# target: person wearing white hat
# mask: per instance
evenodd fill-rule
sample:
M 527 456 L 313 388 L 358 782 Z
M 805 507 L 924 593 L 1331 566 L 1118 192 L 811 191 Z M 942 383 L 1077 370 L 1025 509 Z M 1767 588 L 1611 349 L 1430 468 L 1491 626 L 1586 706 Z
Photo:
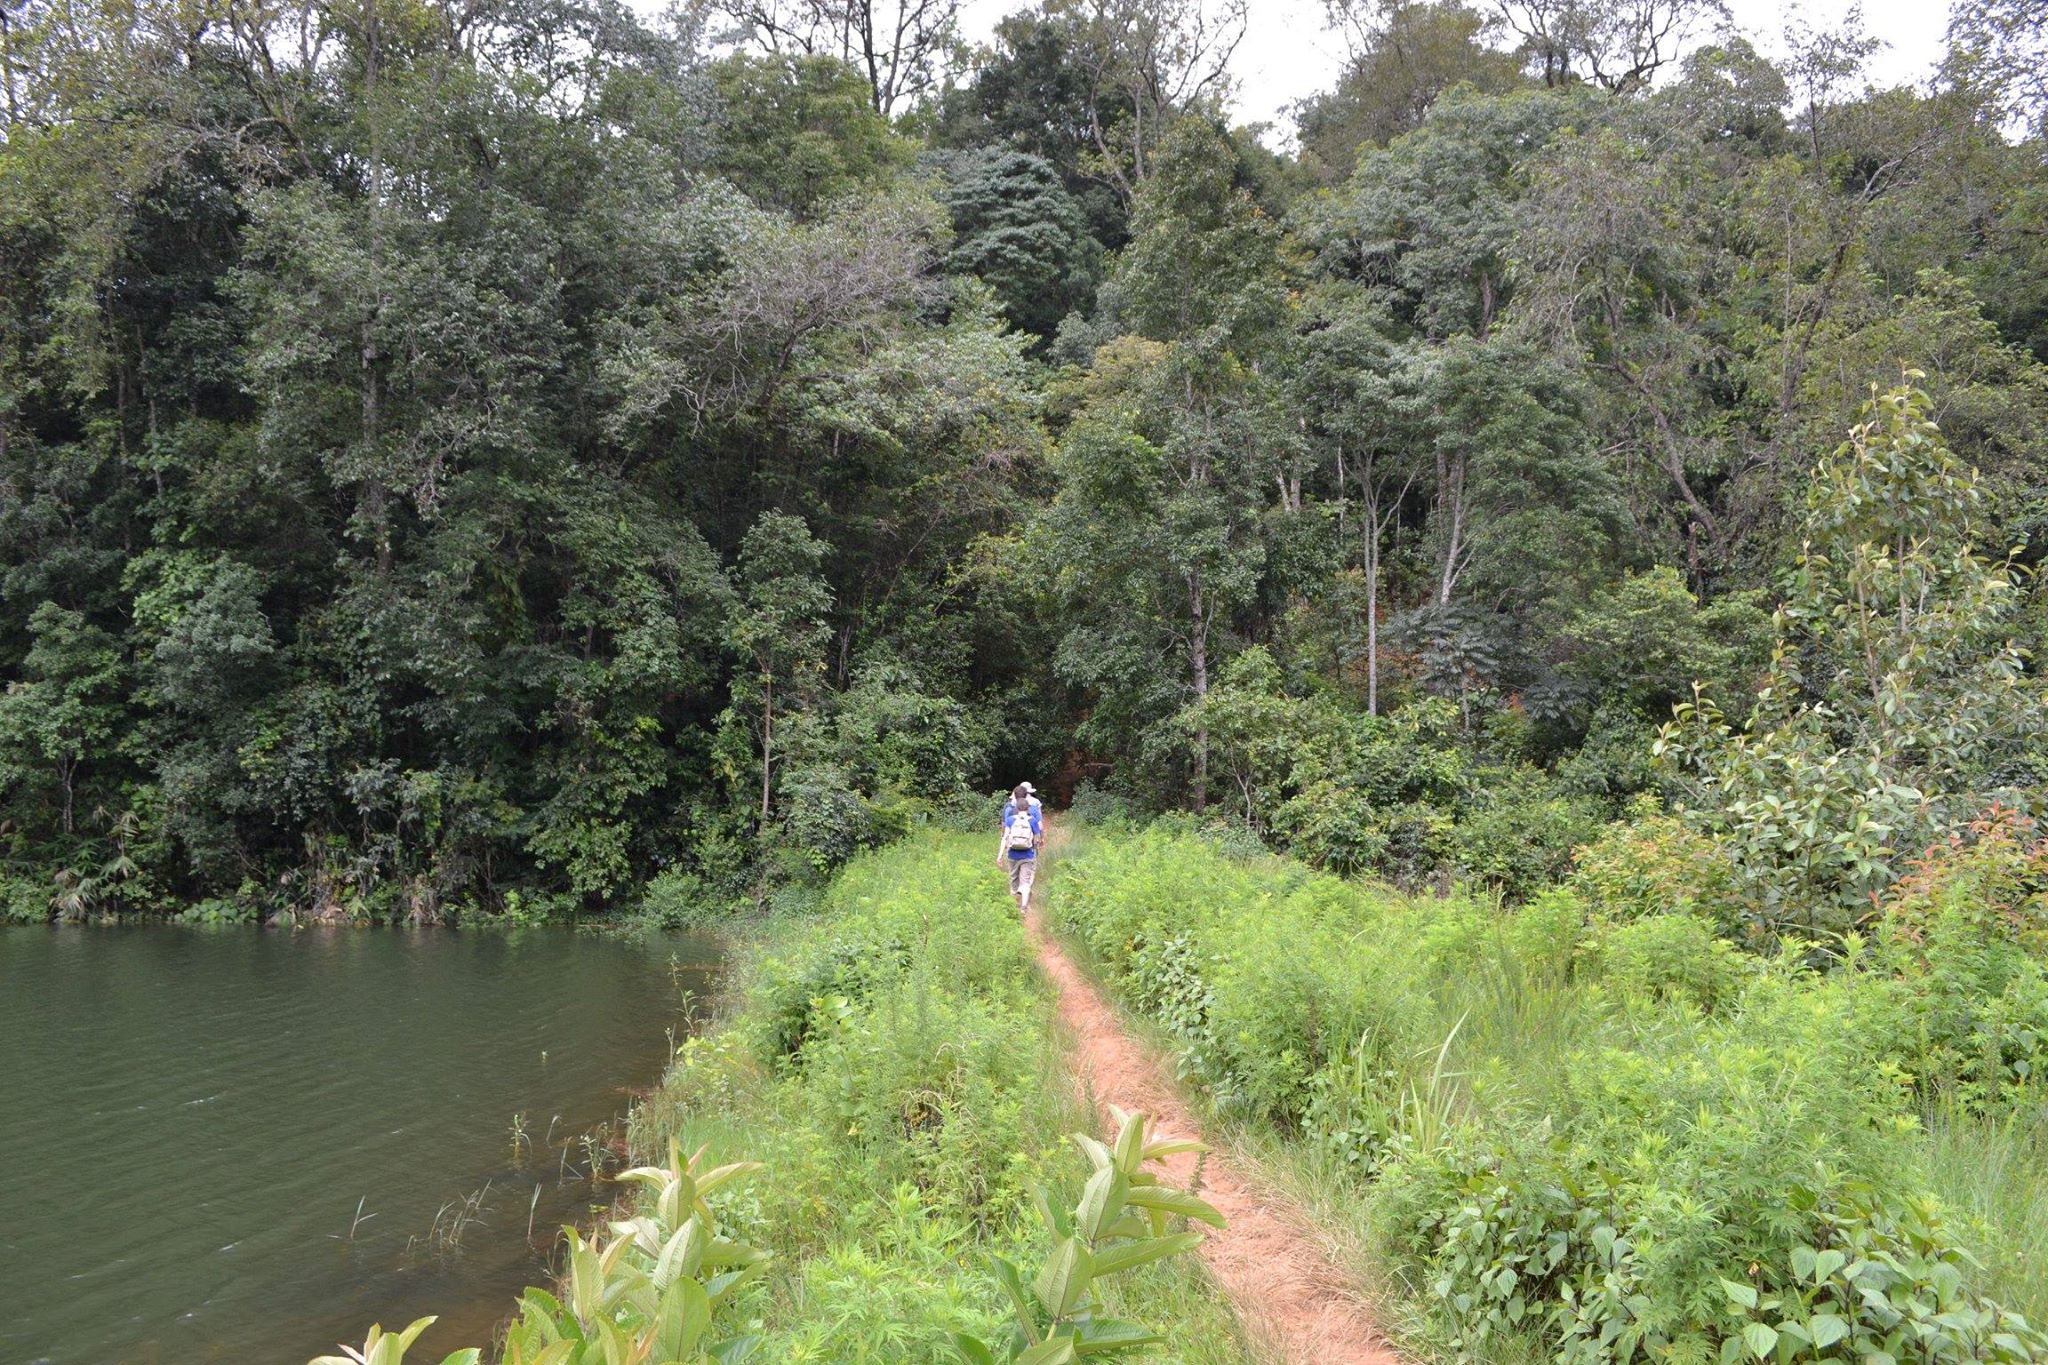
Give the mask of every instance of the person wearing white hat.
M 997 864 L 1007 868 L 1011 893 L 1016 899 L 1021 913 L 1028 913 L 1029 902 L 1035 879 L 1037 853 L 1044 845 L 1042 805 L 1034 794 L 1035 788 L 1028 782 L 1021 782 L 1013 791 L 1003 811 L 1001 835 L 997 852 Z

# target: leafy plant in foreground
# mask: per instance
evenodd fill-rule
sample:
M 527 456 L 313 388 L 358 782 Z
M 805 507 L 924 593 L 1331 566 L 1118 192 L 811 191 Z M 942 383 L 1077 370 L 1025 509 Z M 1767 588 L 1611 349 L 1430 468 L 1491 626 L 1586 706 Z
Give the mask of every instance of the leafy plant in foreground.
M 362 1348 L 342 1346 L 343 1354 L 317 1357 L 310 1365 L 404 1365 L 405 1353 L 421 1334 L 436 1321 L 437 1317 L 429 1315 L 415 1320 L 401 1332 L 387 1333 L 378 1325 L 371 1326 Z M 444 1357 L 440 1365 L 477 1365 L 481 1357 L 478 1348 L 463 1348 Z
M 701 1172 L 702 1150 L 686 1160 L 672 1139 L 665 1165 L 632 1168 L 618 1177 L 653 1191 L 651 1212 L 610 1223 L 610 1238 L 597 1233 L 587 1241 L 572 1229 L 567 1232 L 570 1251 L 563 1282 L 567 1302 L 544 1290 L 530 1287 L 520 1299 L 520 1316 L 508 1332 L 500 1365 L 705 1365 L 735 1365 L 750 1358 L 759 1343 L 750 1335 L 711 1340 L 717 1312 L 768 1261 L 768 1253 L 721 1237 L 706 1197 L 720 1187 L 760 1169 L 757 1163 L 734 1163 Z M 373 1325 L 362 1349 L 344 1347 L 345 1355 L 321 1357 L 311 1365 L 404 1365 L 405 1351 L 435 1319 L 426 1316 L 395 1335 Z M 446 1356 L 440 1365 L 481 1365 L 481 1351 L 471 1347 Z
M 1858 1359 L 1866 1365 L 1894 1365 L 1901 1360 L 2027 1362 L 2048 1356 L 2048 1333 L 1966 1287 L 1967 1254 L 1944 1241 L 1931 1204 L 1906 1199 L 1899 1208 L 1869 1192 L 1839 1213 L 1820 1211 L 1821 1244 L 1794 1246 L 1787 1267 L 1759 1266 L 1752 1271 L 1763 1283 L 1722 1280 L 1739 1328 L 1724 1339 L 1719 1355 L 1723 1365 L 1753 1360 L 1781 1365 L 1824 1359 Z
M 1027 1287 L 1022 1269 L 1003 1256 L 992 1257 L 993 1266 L 1016 1315 L 1011 1331 L 994 1347 L 966 1333 L 956 1334 L 955 1344 L 969 1365 L 1070 1365 L 1082 1356 L 1117 1357 L 1162 1344 L 1164 1338 L 1135 1322 L 1096 1318 L 1095 1284 L 1109 1277 L 1193 1249 L 1203 1238 L 1198 1231 L 1167 1232 L 1170 1221 L 1179 1216 L 1222 1228 L 1224 1216 L 1194 1194 L 1166 1186 L 1144 1164 L 1173 1154 L 1206 1151 L 1200 1143 L 1185 1139 L 1148 1139 L 1149 1117 L 1112 1108 L 1120 1129 L 1112 1146 L 1085 1134 L 1074 1135 L 1094 1169 L 1072 1213 L 1053 1205 L 1041 1189 L 1037 1205 L 1057 1243 Z

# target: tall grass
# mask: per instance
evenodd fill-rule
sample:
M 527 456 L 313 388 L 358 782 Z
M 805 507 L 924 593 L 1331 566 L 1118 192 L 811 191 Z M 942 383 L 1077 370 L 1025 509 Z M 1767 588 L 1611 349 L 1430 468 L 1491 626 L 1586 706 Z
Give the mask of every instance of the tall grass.
M 833 883 L 817 912 L 767 923 L 745 955 L 735 1002 L 714 1030 L 684 1042 L 660 1088 L 634 1108 L 627 1141 L 643 1163 L 618 1178 L 647 1186 L 636 1217 L 610 1221 L 587 1242 L 573 1231 L 560 1295 L 529 1288 L 504 1344 L 506 1360 L 762 1360 L 784 1365 L 958 1365 L 957 1334 L 1006 1345 L 1018 1322 L 992 1258 L 1063 1265 L 1032 1201 L 1074 1209 L 1091 1165 L 1068 1135 L 1094 1128 L 1061 1057 L 1051 999 L 981 837 L 927 836 L 854 861 Z M 1262 1365 L 1197 1263 L 1176 1253 L 1124 1272 L 1100 1265 L 1084 1296 L 1061 1290 L 1051 1326 L 1080 1337 L 1110 1329 L 1095 1318 L 1137 1321 L 1161 1334 L 1160 1365 Z M 394 1334 L 375 1328 L 352 1358 L 399 1364 L 430 1317 Z M 427 1242 L 436 1251 L 457 1247 L 481 1194 L 438 1215 Z M 1082 1249 L 1138 1245 L 1122 1223 L 1088 1230 Z M 1092 1358 L 1132 1359 L 1134 1349 L 1100 1336 L 1082 1348 Z M 1142 1202 L 1120 1155 L 1116 1201 Z M 442 1365 L 479 1365 L 483 1353 L 468 1348 Z M 1089 1206 L 1107 1217 L 1097 1179 Z
M 1978 1255 L 1985 1265 L 1985 1282 L 1989 1292 L 2038 1321 L 2048 1321 L 2048 1102 L 2019 1103 L 2003 1114 L 1986 1118 L 1946 1105 L 1932 1117 L 1921 1144 L 1930 1186 L 1946 1204 L 1962 1213 L 1976 1234 Z
M 1092 1128 L 1060 1053 L 1051 1000 L 980 837 L 932 834 L 858 859 L 838 877 L 817 916 L 769 922 L 743 957 L 735 1002 L 717 1029 L 684 1044 L 664 1085 L 636 1109 L 631 1140 L 638 1151 L 658 1150 L 673 1135 L 689 1150 L 708 1142 L 714 1161 L 743 1155 L 763 1163 L 769 1175 L 733 1192 L 721 1214 L 746 1241 L 776 1249 L 778 1261 L 742 1310 L 760 1319 L 761 1359 L 846 1365 L 953 1365 L 952 1332 L 993 1338 L 1005 1307 L 988 1267 L 991 1252 L 1031 1261 L 1043 1250 L 1043 1231 L 1028 1205 L 1035 1184 L 1071 1205 L 1088 1170 L 1066 1133 Z M 1178 1365 L 1234 1365 L 1259 1361 L 1196 1262 L 1182 1257 L 1138 1271 L 1106 1290 L 1105 1312 L 1160 1327 L 1169 1339 L 1158 1359 Z
M 1306 1202 L 1367 1281 L 1406 1291 L 1385 1309 L 1418 1348 L 1501 1362 L 1548 1356 L 1593 1365 L 1641 1358 L 1744 1360 L 1758 1343 L 1785 1365 L 1816 1314 L 1834 1352 L 1932 1361 L 2048 1359 L 2048 1338 L 2009 1309 L 2042 1309 L 2043 1120 L 1973 1088 L 1970 1111 L 1923 1130 L 1921 1108 L 1944 1052 L 1914 1053 L 1930 998 L 1953 1017 L 1959 972 L 1938 986 L 1861 964 L 1826 973 L 1743 954 L 1690 914 L 1603 921 L 1563 889 L 1511 911 L 1486 898 L 1420 899 L 1319 875 L 1276 859 L 1234 859 L 1197 837 L 1158 829 L 1090 840 L 1051 883 L 1050 912 L 1128 1007 L 1156 1021 L 1219 1116 L 1231 1121 L 1267 1173 Z M 1842 1263 L 1813 1260 L 1823 1248 L 1846 1248 Z

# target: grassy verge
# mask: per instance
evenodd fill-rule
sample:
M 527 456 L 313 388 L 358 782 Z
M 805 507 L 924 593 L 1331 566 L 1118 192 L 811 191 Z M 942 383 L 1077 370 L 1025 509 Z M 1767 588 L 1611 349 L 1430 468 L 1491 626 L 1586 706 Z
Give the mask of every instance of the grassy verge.
M 1940 1118 L 1938 1077 L 1988 1076 L 2024 1046 L 2041 969 L 2006 961 L 1999 987 L 1975 994 L 1955 961 L 1813 970 L 1743 954 L 1689 915 L 1606 921 L 1563 891 L 1511 912 L 1477 899 L 1420 900 L 1315 874 L 1283 860 L 1229 858 L 1200 839 L 1163 831 L 1083 841 L 1051 887 L 1050 911 L 1127 1007 L 1150 1018 L 1175 1042 L 1187 1073 L 1271 1177 L 1302 1199 L 1371 1282 L 1394 1290 L 1388 1320 L 1421 1349 L 1486 1359 L 1773 1361 L 1858 1357 L 1868 1362 L 2048 1359 L 2048 1340 L 2007 1309 L 2041 1304 L 2043 1162 L 2040 1100 L 2013 1084 L 1958 1086 L 1967 1101 Z
M 758 1160 L 765 1173 L 728 1193 L 720 1221 L 732 1236 L 775 1252 L 773 1267 L 735 1307 L 762 1340 L 757 1359 L 854 1365 L 951 1365 L 950 1332 L 994 1336 L 1005 1313 L 987 1258 L 994 1251 L 1033 1261 L 1047 1240 L 1028 1198 L 1039 1183 L 1070 1205 L 1088 1168 L 1065 1134 L 1090 1127 L 1062 1065 L 1051 1002 L 980 837 L 932 835 L 859 859 L 835 881 L 818 916 L 769 924 L 743 958 L 734 1006 L 720 1029 L 686 1043 L 665 1082 L 634 1114 L 635 1146 L 652 1155 L 677 1136 L 687 1150 L 709 1143 L 713 1161 Z M 1187 1365 L 1233 1365 L 1256 1360 L 1196 1263 L 1183 1257 L 1134 1271 L 1113 1289 L 1105 1311 L 1163 1329 L 1169 1340 L 1155 1359 Z
M 1921 1143 L 1930 1187 L 1947 1206 L 1957 1210 L 1980 1234 L 1976 1249 L 1985 1266 L 1984 1282 L 1989 1292 L 2040 1322 L 2048 1322 L 2048 1104 L 1983 1116 L 1945 1109 L 1934 1116 Z

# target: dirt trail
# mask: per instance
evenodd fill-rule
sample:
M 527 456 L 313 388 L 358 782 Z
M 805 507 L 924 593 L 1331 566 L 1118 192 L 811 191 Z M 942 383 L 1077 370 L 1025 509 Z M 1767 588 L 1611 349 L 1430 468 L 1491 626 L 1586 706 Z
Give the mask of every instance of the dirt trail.
M 1315 1244 L 1298 1212 L 1252 1187 L 1221 1153 L 1211 1151 L 1203 1164 L 1203 1195 L 1228 1218 L 1227 1229 L 1208 1235 L 1200 1253 L 1250 1334 L 1292 1365 L 1402 1365 L 1342 1272 Z M 1162 1134 L 1201 1136 L 1198 1124 L 1178 1096 L 1161 1059 L 1122 1029 L 1106 1001 L 1049 934 L 1036 904 L 1025 921 L 1043 969 L 1058 990 L 1060 1016 L 1076 1040 L 1076 1072 L 1106 1131 L 1108 1105 L 1152 1114 Z M 1173 1182 L 1185 1187 L 1192 1178 L 1196 1158 L 1185 1154 L 1162 1163 Z

